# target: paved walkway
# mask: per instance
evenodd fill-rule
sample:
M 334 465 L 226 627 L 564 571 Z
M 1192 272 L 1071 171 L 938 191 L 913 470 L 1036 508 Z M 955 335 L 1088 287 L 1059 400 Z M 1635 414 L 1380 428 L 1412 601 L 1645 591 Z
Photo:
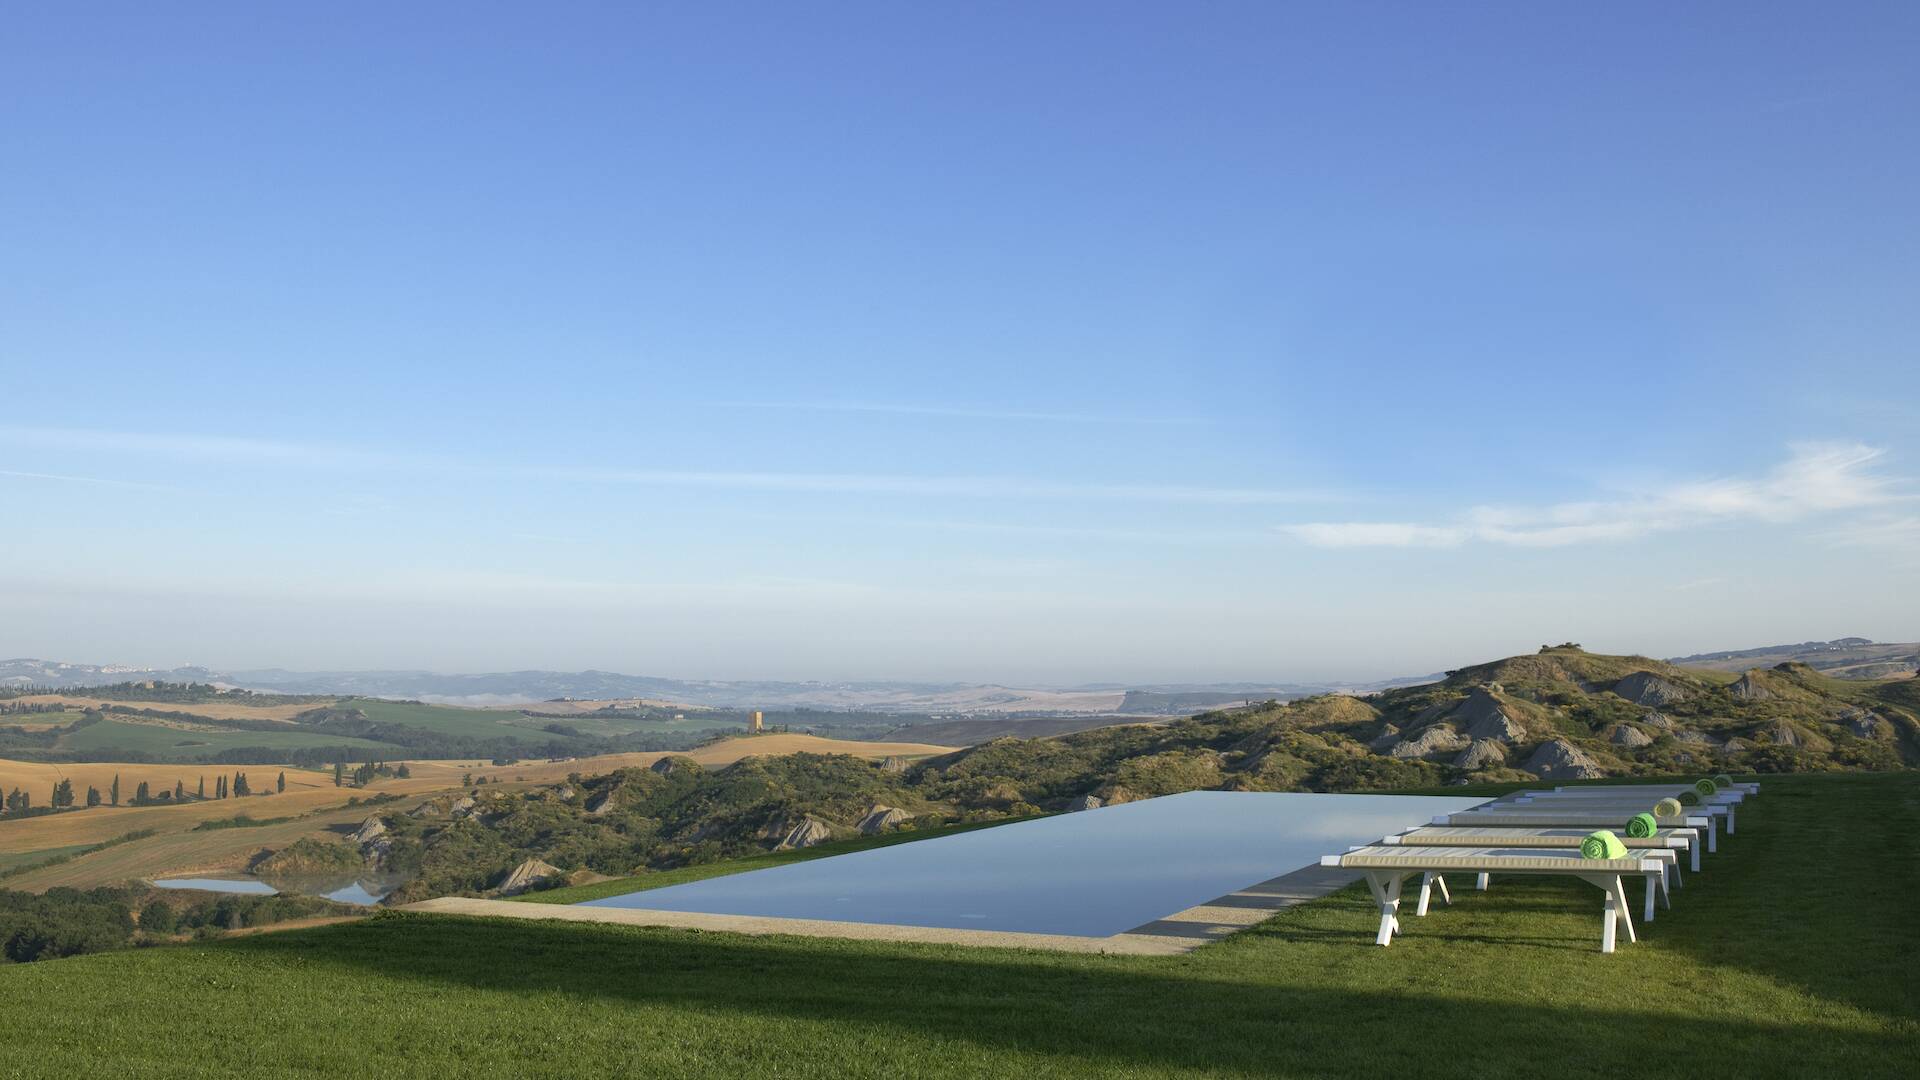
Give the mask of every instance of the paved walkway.
M 763 935 L 773 934 L 865 940 L 1033 949 L 1063 952 L 1177 956 L 1262 921 L 1278 911 L 1329 894 L 1360 878 L 1357 872 L 1309 866 L 1107 938 L 832 921 L 727 915 L 632 908 L 589 907 L 450 897 L 404 905 L 400 910 L 442 914 L 623 924 Z

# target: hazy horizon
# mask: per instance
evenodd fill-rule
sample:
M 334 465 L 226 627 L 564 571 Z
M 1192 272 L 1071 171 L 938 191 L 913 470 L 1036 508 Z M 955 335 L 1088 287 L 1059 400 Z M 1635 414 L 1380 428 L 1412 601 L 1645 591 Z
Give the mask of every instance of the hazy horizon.
M 0 655 L 131 665 L 476 671 L 591 668 L 676 678 L 953 680 L 1026 684 L 1363 681 L 1429 672 L 1564 641 L 1659 656 L 1851 635 L 1910 641 L 1920 580 L 1920 304 L 1920 144 L 1899 137 L 1920 104 L 1914 5 L 1808 9 L 1212 5 L 970 10 L 856 3 L 830 8 L 576 9 L 542 20 L 466 7 L 290 11 L 41 8 L 16 12 L 0 45 L 0 221 L 0 499 Z

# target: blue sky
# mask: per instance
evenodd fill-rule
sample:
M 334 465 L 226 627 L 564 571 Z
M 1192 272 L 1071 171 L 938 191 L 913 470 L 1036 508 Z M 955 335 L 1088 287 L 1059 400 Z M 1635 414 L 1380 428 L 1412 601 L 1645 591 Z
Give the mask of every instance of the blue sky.
M 1659 654 L 1851 634 L 1912 640 L 1919 583 L 1920 139 L 1920 9 L 1910 4 L 1794 5 L 845 5 L 337 5 L 287 12 L 242 5 L 46 5 L 12 12 L 0 48 L 0 495 L 14 511 L 0 538 L 0 654 L 133 663 L 303 667 L 582 668 L 707 677 L 916 677 L 1040 682 L 1356 678 L 1428 671 L 1561 640 Z

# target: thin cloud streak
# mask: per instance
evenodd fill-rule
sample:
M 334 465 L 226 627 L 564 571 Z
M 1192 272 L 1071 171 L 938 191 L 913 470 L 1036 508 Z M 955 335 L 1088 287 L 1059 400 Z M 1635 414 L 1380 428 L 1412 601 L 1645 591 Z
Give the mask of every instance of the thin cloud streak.
M 1311 490 L 1228 488 L 1202 486 L 1083 484 L 1004 477 L 927 476 L 864 474 L 582 469 L 569 467 L 524 467 L 513 470 L 515 475 L 543 480 L 667 487 L 774 491 L 778 492 L 972 498 L 1065 499 L 1180 502 L 1249 505 L 1339 501 L 1341 497 L 1328 492 Z
M 798 493 L 989 499 L 1127 501 L 1251 506 L 1346 501 L 1346 496 L 1325 490 L 1248 488 L 1183 485 L 1086 483 L 1015 477 L 728 471 L 476 464 L 449 457 L 239 437 L 140 433 L 75 429 L 0 426 L 0 441 L 85 452 L 131 454 L 252 466 L 265 465 L 337 471 L 379 470 L 595 484 Z
M 1789 460 L 1758 479 L 1728 478 L 1680 484 L 1618 500 L 1557 503 L 1543 507 L 1477 507 L 1453 522 L 1317 522 L 1280 526 L 1281 532 L 1310 545 L 1326 548 L 1454 548 L 1471 542 L 1537 548 L 1637 539 L 1653 534 L 1733 521 L 1749 521 L 1779 524 L 1913 501 L 1901 481 L 1874 470 L 1885 451 L 1857 443 L 1794 443 Z
M 854 413 L 941 417 L 1001 421 L 1047 422 L 1051 423 L 1180 426 L 1204 423 L 1200 418 L 1180 416 L 1160 417 L 976 408 L 903 404 L 821 401 L 725 401 L 715 403 L 717 407 L 774 411 Z
M 181 492 L 188 490 L 176 486 L 98 477 L 11 470 L 0 470 L 0 477 L 34 480 L 52 482 L 107 486 L 170 492 Z

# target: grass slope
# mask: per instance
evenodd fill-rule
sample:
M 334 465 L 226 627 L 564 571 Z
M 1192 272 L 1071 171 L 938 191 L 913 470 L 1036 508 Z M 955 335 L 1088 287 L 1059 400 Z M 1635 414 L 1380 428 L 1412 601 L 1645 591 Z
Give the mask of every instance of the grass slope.
M 1905 927 L 1920 825 L 1920 776 L 1898 774 L 1768 777 L 1766 795 L 1743 812 L 1741 832 L 1634 945 L 1600 956 L 1594 889 L 1577 883 L 1508 882 L 1409 925 L 1390 950 L 1372 947 L 1372 905 L 1353 888 L 1182 958 L 1097 957 L 394 914 L 325 928 L 0 968 L 0 1038 L 15 1077 L 405 1074 L 436 1077 L 619 1075 L 782 1076 L 1461 1076 L 1908 1076 L 1916 1043 L 1915 938 Z M 152 987 L 168 987 L 166 1008 L 153 1008 Z
M 345 747 L 384 751 L 397 756 L 406 754 L 405 748 L 366 739 L 297 730 L 275 731 L 192 730 L 174 726 L 117 719 L 107 719 L 62 738 L 58 749 L 85 753 L 130 752 L 148 754 L 155 757 L 186 760 L 240 748 L 262 748 L 288 750 L 321 747 Z M 240 766 L 257 770 L 266 766 Z M 227 766 L 205 766 L 210 770 Z

